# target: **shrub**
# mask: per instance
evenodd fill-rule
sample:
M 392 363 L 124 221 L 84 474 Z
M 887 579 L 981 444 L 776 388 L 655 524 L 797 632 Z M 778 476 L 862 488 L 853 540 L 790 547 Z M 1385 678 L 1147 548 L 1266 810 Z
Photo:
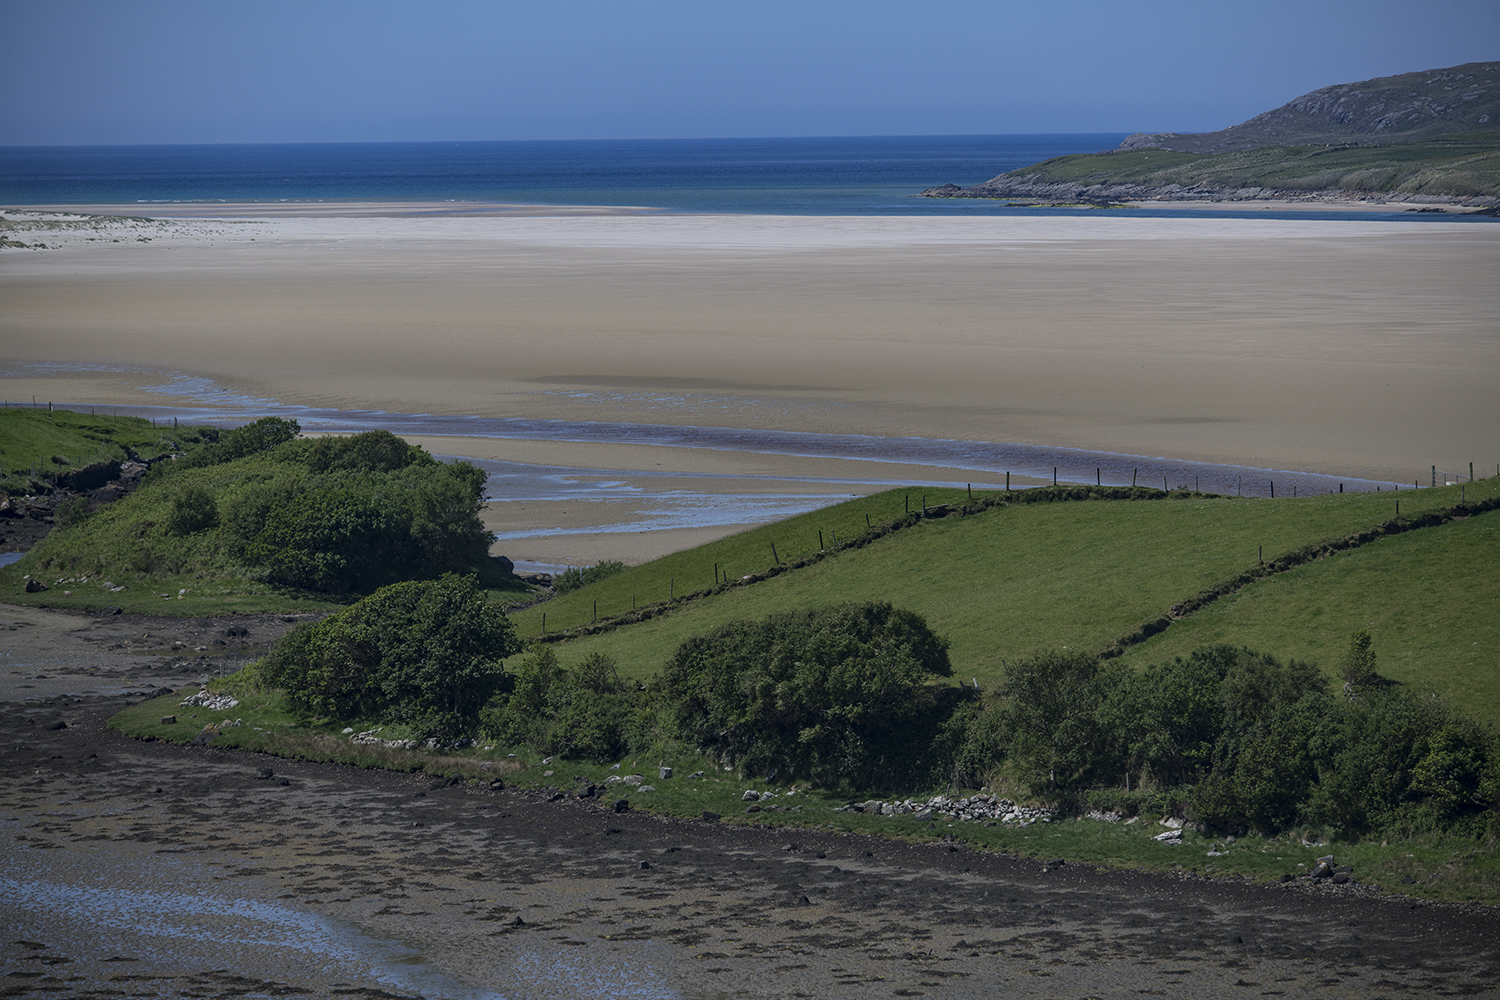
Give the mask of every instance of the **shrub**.
M 218 526 L 219 516 L 214 494 L 200 486 L 190 485 L 179 489 L 173 499 L 171 511 L 166 521 L 167 530 L 176 535 L 186 535 Z
M 554 578 L 553 587 L 558 593 L 567 593 L 587 585 L 607 578 L 622 572 L 627 568 L 623 562 L 607 560 L 594 565 L 582 567 L 570 567 Z
M 163 463 L 153 468 L 151 478 L 157 478 L 185 469 L 221 464 L 269 450 L 296 438 L 301 430 L 297 421 L 271 417 L 264 417 L 244 426 L 219 434 L 216 441 L 169 463 Z
M 933 735 L 930 711 L 939 702 L 928 681 L 951 673 L 945 640 L 935 635 L 920 616 L 882 602 L 784 613 L 756 622 L 735 622 L 683 643 L 658 679 L 658 691 L 682 740 L 714 752 L 751 774 L 809 779 L 831 786 L 846 782 L 869 787 L 906 779 L 917 763 L 913 757 L 927 748 L 918 737 L 925 727 L 928 746 Z
M 1101 661 L 1090 653 L 1046 652 L 1009 668 L 1000 689 L 1002 721 L 1010 755 L 1022 777 L 1036 793 L 1078 788 L 1107 773 L 1118 772 L 1113 752 L 1116 744 L 1100 712 L 1108 697 L 1130 671 L 1116 660 Z
M 409 722 L 440 736 L 472 729 L 481 707 L 510 682 L 500 661 L 520 650 L 511 620 L 489 605 L 473 578 L 446 574 L 435 581 L 409 581 L 384 587 L 342 612 L 314 624 L 299 626 L 277 643 L 258 668 L 267 683 L 284 688 L 295 705 L 313 713 L 341 719 L 370 718 Z
M 406 441 L 385 430 L 376 430 L 345 437 L 332 436 L 320 438 L 313 442 L 307 454 L 307 464 L 312 471 L 392 472 L 414 464 L 436 465 L 436 460 L 418 446 L 409 445 Z
M 482 729 L 489 737 L 504 743 L 528 745 L 543 753 L 586 759 L 599 763 L 620 759 L 631 745 L 634 719 L 644 706 L 634 690 L 618 678 L 614 661 L 603 653 L 592 653 L 572 672 L 560 666 L 551 647 L 537 643 L 518 667 L 511 692 L 496 698 L 482 713 Z
M 1372 639 L 1367 630 L 1361 630 L 1351 633 L 1349 647 L 1342 665 L 1342 678 L 1351 689 L 1357 689 L 1373 683 L 1377 677 L 1375 665 L 1376 655 L 1372 647 Z

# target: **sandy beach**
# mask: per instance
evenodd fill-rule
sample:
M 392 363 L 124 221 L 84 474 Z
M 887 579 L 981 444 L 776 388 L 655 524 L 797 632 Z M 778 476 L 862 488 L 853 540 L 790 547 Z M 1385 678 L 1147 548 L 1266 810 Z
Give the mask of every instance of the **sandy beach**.
M 0 250 L 0 324 L 6 348 L 0 396 L 104 405 L 250 405 L 254 400 L 346 409 L 777 429 L 1027 443 L 1413 482 L 1438 469 L 1484 468 L 1499 460 L 1500 395 L 1492 387 L 1500 368 L 1500 228 L 1483 222 L 1178 218 L 853 218 L 665 215 L 376 206 L 291 210 L 216 207 L 224 219 L 75 219 L 10 213 L 9 239 L 49 248 Z M 589 453 L 544 445 L 549 461 L 591 469 L 654 470 L 659 459 L 598 445 Z M 774 476 L 798 475 L 808 466 L 789 457 L 759 463 Z M 700 473 L 705 456 L 682 453 L 678 468 Z

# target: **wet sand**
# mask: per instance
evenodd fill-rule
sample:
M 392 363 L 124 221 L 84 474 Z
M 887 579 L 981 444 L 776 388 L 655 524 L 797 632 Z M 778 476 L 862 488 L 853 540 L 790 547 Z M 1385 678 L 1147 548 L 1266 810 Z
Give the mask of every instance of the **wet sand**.
M 116 403 L 167 402 L 158 369 L 199 373 L 248 396 L 330 407 L 809 430 L 1024 442 L 1410 481 L 1428 470 L 1490 460 L 1500 405 L 1491 385 L 1500 369 L 1500 301 L 1491 278 L 1500 268 L 1500 229 L 1484 223 L 1110 218 L 854 218 L 570 215 L 509 217 L 277 218 L 261 221 L 168 220 L 24 235 L 60 249 L 0 254 L 0 313 L 10 361 L 0 394 Z M 41 369 L 27 364 L 141 366 L 142 373 Z

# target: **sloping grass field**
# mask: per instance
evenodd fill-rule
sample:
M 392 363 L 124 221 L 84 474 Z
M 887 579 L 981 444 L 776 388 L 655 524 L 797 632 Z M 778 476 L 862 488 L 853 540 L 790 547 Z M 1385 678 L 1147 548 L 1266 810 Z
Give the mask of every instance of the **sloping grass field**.
M 1268 560 L 1322 541 L 1352 535 L 1393 518 L 1398 500 L 1404 518 L 1500 495 L 1500 480 L 1490 479 L 1459 487 L 1270 500 L 1153 494 L 1160 499 L 1108 499 L 999 506 L 971 515 L 926 519 L 857 547 L 846 547 L 799 569 L 681 602 L 655 618 L 556 643 L 559 660 L 572 665 L 596 650 L 613 656 L 624 676 L 643 678 L 660 669 L 683 640 L 729 621 L 836 602 L 882 600 L 916 611 L 950 641 L 955 675 L 991 689 L 1009 662 L 1045 649 L 1099 650 L 1202 591 Z M 1406 682 L 1427 681 L 1478 718 L 1500 721 L 1500 700 L 1493 669 L 1500 574 L 1499 511 L 1436 527 L 1422 528 L 1329 556 L 1263 580 L 1186 617 L 1128 653 L 1131 663 L 1155 662 L 1211 641 L 1232 641 L 1275 654 L 1316 659 L 1332 676 L 1351 630 L 1370 628 L 1383 674 Z M 712 579 L 714 561 L 729 567 L 730 579 L 771 568 L 771 542 L 782 560 L 814 554 L 820 527 L 826 542 L 854 540 L 868 512 L 872 522 L 904 514 L 906 490 L 856 500 L 648 563 L 515 615 L 522 637 L 540 637 L 543 612 L 549 634 L 593 623 L 595 603 L 601 620 L 684 590 L 684 579 L 704 590 Z M 927 492 L 928 504 L 963 500 L 966 494 Z

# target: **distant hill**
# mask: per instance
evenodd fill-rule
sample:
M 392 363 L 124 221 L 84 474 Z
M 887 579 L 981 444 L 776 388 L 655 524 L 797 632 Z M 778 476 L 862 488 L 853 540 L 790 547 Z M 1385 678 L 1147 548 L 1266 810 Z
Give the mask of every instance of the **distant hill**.
M 1175 201 L 1316 200 L 1369 199 L 1395 202 L 1454 203 L 1492 210 L 1500 200 L 1500 63 L 1477 63 L 1324 88 L 1220 132 L 1188 135 L 1136 133 L 1114 151 L 1059 157 L 1015 170 L 968 188 L 947 184 L 921 192 L 924 197 L 1018 199 L 1030 202 L 1099 204 L 1149 200 Z
M 1500 62 L 1485 62 L 1411 73 L 1326 87 L 1303 95 L 1282 106 L 1225 129 L 1204 134 L 1138 133 L 1127 137 L 1119 149 L 1157 148 L 1182 152 L 1219 153 L 1271 146 L 1337 144 L 1387 144 L 1500 127 Z

